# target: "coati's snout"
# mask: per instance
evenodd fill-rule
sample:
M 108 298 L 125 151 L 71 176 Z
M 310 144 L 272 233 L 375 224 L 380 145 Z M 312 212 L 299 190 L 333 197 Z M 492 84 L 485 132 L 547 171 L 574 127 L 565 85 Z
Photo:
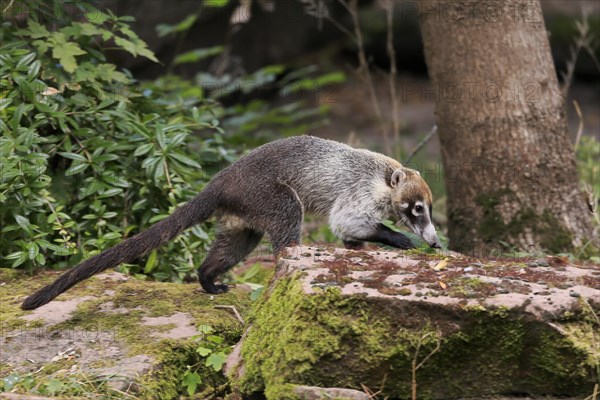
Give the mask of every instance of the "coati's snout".
M 431 216 L 432 208 L 431 204 L 427 205 L 424 200 L 417 200 L 417 201 L 401 204 L 401 221 L 413 231 L 417 235 L 423 239 L 431 248 L 442 248 L 441 243 L 438 237 L 434 226 L 431 220 Z
M 441 243 L 437 235 L 432 219 L 432 198 L 430 190 L 428 186 L 417 171 L 405 168 L 396 170 L 392 176 L 392 186 L 397 191 L 394 202 L 397 208 L 396 212 L 398 220 L 402 222 L 427 243 L 431 248 L 442 248 Z

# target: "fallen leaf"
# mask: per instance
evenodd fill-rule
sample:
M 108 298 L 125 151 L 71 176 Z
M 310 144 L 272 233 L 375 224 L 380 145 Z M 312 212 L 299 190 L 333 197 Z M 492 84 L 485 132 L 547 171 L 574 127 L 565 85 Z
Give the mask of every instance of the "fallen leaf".
M 440 261 L 434 268 L 434 270 L 438 271 L 442 270 L 446 268 L 448 262 L 448 258 L 444 258 L 446 259 Z
M 446 290 L 447 286 L 448 285 L 441 281 L 438 281 L 439 286 L 444 290 Z
M 59 94 L 59 90 L 53 87 L 47 87 L 41 94 L 45 96 L 52 96 L 57 94 L 58 92 Z

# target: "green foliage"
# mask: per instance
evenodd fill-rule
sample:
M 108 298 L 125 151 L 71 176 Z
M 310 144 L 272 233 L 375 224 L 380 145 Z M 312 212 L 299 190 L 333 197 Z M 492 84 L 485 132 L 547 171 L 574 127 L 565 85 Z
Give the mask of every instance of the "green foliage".
M 157 90 L 169 95 L 161 99 L 174 107 L 185 107 L 198 106 L 206 102 L 210 104 L 221 103 L 223 107 L 212 109 L 215 118 L 219 118 L 229 143 L 253 147 L 278 137 L 305 134 L 311 129 L 323 124 L 329 108 L 328 103 L 336 100 L 327 95 L 326 89 L 345 80 L 345 75 L 340 72 L 319 74 L 316 65 L 290 71 L 284 65 L 269 65 L 248 74 L 242 73 L 241 69 L 231 73 L 227 71 L 217 75 L 201 70 L 191 81 L 172 74 L 167 74 L 156 80 L 145 84 L 145 89 L 151 93 Z M 175 57 L 169 70 L 186 63 L 195 63 L 215 56 L 222 57 L 217 64 L 227 65 L 229 58 L 223 46 L 193 49 Z M 175 35 L 180 41 L 186 35 L 197 19 L 194 14 L 173 25 L 164 24 L 157 26 L 158 36 Z M 228 1 L 215 1 L 210 5 L 220 7 L 226 5 Z M 307 107 L 307 100 L 318 105 Z
M 151 82 L 139 83 L 126 71 L 107 61 L 106 52 L 121 51 L 157 62 L 155 56 L 129 26 L 133 18 L 97 10 L 85 3 L 75 5 L 83 17 L 70 20 L 56 7 L 33 1 L 37 12 L 23 22 L 3 21 L 0 31 L 0 87 L 4 88 L 0 101 L 0 155 L 0 209 L 2 260 L 14 268 L 50 267 L 60 269 L 99 253 L 167 216 L 202 189 L 213 173 L 237 158 L 231 145 L 254 146 L 280 135 L 304 134 L 310 128 L 323 122 L 327 106 L 307 107 L 301 97 L 286 98 L 295 85 L 305 92 L 343 79 L 339 74 L 317 76 L 315 67 L 289 72 L 282 66 L 268 66 L 250 74 L 221 74 L 218 78 L 202 71 L 191 81 L 170 73 Z M 150 275 L 155 279 L 178 281 L 195 270 L 200 263 L 210 240 L 210 225 L 195 227 L 160 249 L 153 251 L 138 265 L 122 265 L 122 271 Z M 173 66 L 218 56 L 224 48 L 216 47 L 192 50 L 176 57 Z M 196 17 L 189 17 L 177 24 L 157 28 L 165 35 L 184 35 L 196 21 Z M 263 93 L 278 97 L 276 106 L 264 99 Z
M 259 261 L 250 266 L 244 273 L 237 275 L 233 271 L 229 273 L 233 276 L 232 282 L 236 284 L 243 284 L 251 288 L 250 298 L 253 302 L 257 300 L 272 277 L 272 269 L 264 266 Z
M 109 379 L 108 377 L 98 378 L 93 378 L 80 373 L 73 376 L 62 376 L 49 378 L 45 377 L 38 377 L 31 373 L 22 374 L 16 373 L 12 373 L 0 380 L 0 392 L 20 392 L 24 391 L 31 394 L 54 396 L 96 396 L 105 399 L 113 399 L 122 398 L 121 393 L 111 389 L 107 383 Z
M 215 116 L 220 106 L 216 101 L 179 108 L 164 101 L 158 85 L 152 93 L 140 93 L 139 86 L 126 71 L 120 71 L 105 59 L 106 48 L 156 60 L 153 54 L 129 27 L 130 18 L 116 16 L 86 7 L 83 20 L 79 22 L 54 20 L 51 28 L 32 18 L 21 28 L 6 20 L 1 26 L 0 85 L 4 90 L 0 104 L 0 151 L 2 158 L 0 181 L 0 209 L 2 257 L 14 268 L 27 268 L 44 265 L 60 268 L 95 254 L 163 218 L 198 192 L 210 177 L 204 168 L 215 169 L 235 159 L 222 140 L 220 122 Z M 198 266 L 210 235 L 201 227 L 195 227 L 151 256 L 145 263 L 145 271 L 158 279 L 178 280 Z M 129 266 L 124 269 L 141 273 L 141 268 Z M 193 132 L 203 132 L 203 140 Z
M 591 193 L 595 196 L 596 200 L 600 198 L 600 142 L 593 136 L 582 136 L 577 151 L 577 158 L 578 170 L 581 182 L 589 188 L 591 189 Z
M 197 388 L 202 382 L 200 375 L 196 372 L 192 372 L 188 365 L 188 370 L 184 374 L 182 380 L 182 385 L 186 390 L 186 391 L 190 397 L 196 392 Z
M 195 351 L 205 360 L 203 362 L 192 366 L 188 366 L 182 378 L 182 385 L 191 397 L 203 382 L 201 377 L 206 375 L 206 367 L 214 372 L 220 372 L 224 365 L 227 354 L 231 351 L 231 347 L 224 338 L 218 335 L 213 327 L 208 325 L 198 325 L 199 334 L 192 338 L 200 342 Z

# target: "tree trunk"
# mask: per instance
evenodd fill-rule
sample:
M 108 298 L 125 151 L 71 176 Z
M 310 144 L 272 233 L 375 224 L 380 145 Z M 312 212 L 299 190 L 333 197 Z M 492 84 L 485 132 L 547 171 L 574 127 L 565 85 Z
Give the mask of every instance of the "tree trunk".
M 424 94 L 436 96 L 436 115 L 444 165 L 448 204 L 449 237 L 452 249 L 479 254 L 511 247 L 524 251 L 541 250 L 556 252 L 570 251 L 588 242 L 592 236 L 591 216 L 585 197 L 579 187 L 574 151 L 568 135 L 563 98 L 560 92 L 539 1 L 508 0 L 500 2 L 456 1 L 424 1 L 419 3 L 419 13 L 427 63 L 433 88 Z

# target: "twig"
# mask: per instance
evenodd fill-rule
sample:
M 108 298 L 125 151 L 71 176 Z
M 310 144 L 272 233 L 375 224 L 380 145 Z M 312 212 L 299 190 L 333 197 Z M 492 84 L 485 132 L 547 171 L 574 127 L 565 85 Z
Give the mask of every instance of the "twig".
M 593 50 L 593 43 L 595 38 L 591 31 L 589 24 L 587 11 L 583 8 L 581 20 L 575 22 L 577 33 L 574 45 L 571 46 L 570 51 L 570 58 L 566 64 L 566 71 L 561 74 L 563 81 L 563 95 L 566 97 L 572 83 L 577 60 L 582 49 L 588 53 L 592 59 L 597 69 L 600 71 L 600 64 Z
M 388 132 L 383 123 L 383 118 L 381 108 L 375 92 L 375 90 L 366 55 L 365 47 L 359 20 L 358 9 L 358 0 L 350 0 L 350 4 L 343 0 L 338 0 L 338 2 L 342 4 L 351 15 L 354 27 L 354 35 L 356 39 L 356 43 L 358 48 L 359 74 L 363 79 L 368 89 L 371 101 L 382 135 L 385 149 L 388 154 L 391 154 L 391 151 Z
M 9 4 L 5 8 L 2 12 L 2 14 L 4 14 L 10 9 L 14 2 L 14 0 L 11 0 Z
M 396 56 L 393 40 L 393 29 L 394 1 L 389 1 L 388 5 L 385 7 L 387 26 L 387 51 L 390 62 L 389 80 L 390 94 L 392 106 L 392 115 L 393 119 L 392 123 L 393 131 L 393 136 L 395 145 L 399 146 L 400 140 L 399 134 L 400 128 L 400 123 L 398 111 L 398 102 L 396 90 L 396 77 L 397 73 Z
M 582 113 L 578 103 L 576 100 L 572 100 L 577 114 L 579 119 L 578 131 L 577 132 L 576 139 L 574 147 L 575 152 L 577 151 L 582 133 L 583 132 L 584 124 Z
M 413 150 L 409 155 L 404 162 L 405 164 L 410 162 L 413 157 L 426 145 L 437 132 L 437 125 L 434 125 L 428 134 Z
M 233 310 L 234 313 L 236 317 L 240 322 L 243 325 L 245 325 L 245 323 L 241 315 L 238 311 L 235 306 L 229 305 L 215 305 L 214 308 L 219 309 L 228 309 Z
M 429 359 L 432 356 L 438 351 L 441 345 L 441 331 L 439 329 L 435 332 L 429 332 L 419 337 L 413 359 L 411 363 L 412 367 L 411 369 L 412 375 L 411 384 L 412 400 L 417 400 L 417 385 L 416 374 L 417 370 L 421 368 Z M 425 339 L 434 334 L 437 336 L 436 346 L 421 362 L 417 364 L 418 357 L 421 345 Z
M 82 150 L 88 160 L 89 163 L 91 164 L 93 160 L 91 155 L 87 149 L 79 139 L 76 135 L 71 135 L 71 136 L 78 144 Z
M 589 396 L 582 400 L 596 400 L 599 392 L 599 384 L 595 384 L 594 389 L 592 395 Z

